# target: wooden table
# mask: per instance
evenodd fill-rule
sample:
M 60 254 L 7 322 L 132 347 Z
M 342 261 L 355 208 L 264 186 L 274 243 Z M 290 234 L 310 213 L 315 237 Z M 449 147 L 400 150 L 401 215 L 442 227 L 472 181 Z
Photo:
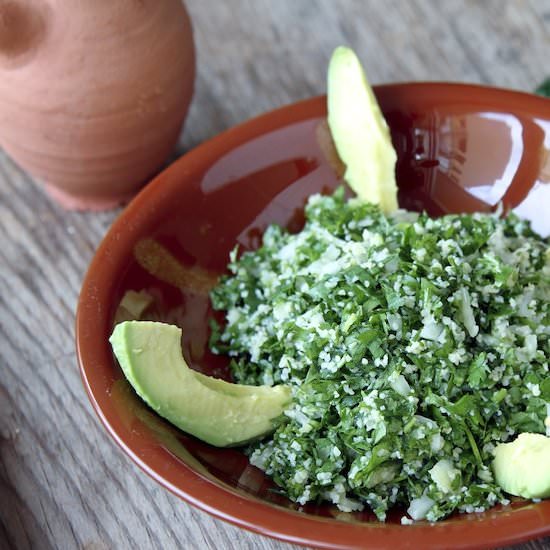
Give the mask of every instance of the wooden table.
M 98 243 L 119 211 L 96 213 L 64 212 L 4 154 L 0 154 L 0 548 L 171 549 L 284 549 L 292 546 L 243 531 L 213 518 L 177 499 L 146 476 L 122 453 L 99 424 L 82 387 L 76 362 L 73 338 L 74 315 L 81 280 Z M 182 153 L 224 129 L 271 108 L 324 92 L 327 61 L 334 46 L 344 43 L 353 46 L 364 61 L 372 83 L 414 80 L 448 80 L 477 82 L 531 91 L 550 71 L 550 1 L 376 0 L 188 0 L 198 49 L 198 75 L 195 98 L 177 153 Z M 550 538 L 521 545 L 516 548 L 550 548 Z

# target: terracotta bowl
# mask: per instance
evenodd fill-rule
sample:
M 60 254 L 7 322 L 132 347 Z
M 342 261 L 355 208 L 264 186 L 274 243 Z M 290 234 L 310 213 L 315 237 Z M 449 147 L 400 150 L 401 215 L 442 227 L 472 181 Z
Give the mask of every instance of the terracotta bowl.
M 310 193 L 332 191 L 339 183 L 339 168 L 325 124 L 325 97 L 318 97 L 271 112 L 226 132 L 186 154 L 151 182 L 134 200 L 113 225 L 96 254 L 83 285 L 78 309 L 76 331 L 80 369 L 89 397 L 104 426 L 125 452 L 147 473 L 173 493 L 213 515 L 259 533 L 300 544 L 329 548 L 384 547 L 445 548 L 470 548 L 503 545 L 550 534 L 550 501 L 535 503 L 520 501 L 479 514 L 456 515 L 435 525 L 422 522 L 402 527 L 394 518 L 385 524 L 376 523 L 370 513 L 345 514 L 328 505 L 298 507 L 273 491 L 273 484 L 237 449 L 216 449 L 180 432 L 151 412 L 133 393 L 114 360 L 108 342 L 116 309 L 125 290 L 148 289 L 155 297 L 156 315 L 167 322 L 179 323 L 184 329 L 183 353 L 193 367 L 206 373 L 228 378 L 225 359 L 211 355 L 207 348 L 209 308 L 207 293 L 180 273 L 222 274 L 231 249 L 238 243 L 245 249 L 258 247 L 265 226 L 274 221 L 296 231 L 302 224 L 302 208 Z M 382 85 L 375 90 L 390 126 L 399 158 L 397 167 L 400 205 L 412 209 L 425 209 L 435 216 L 444 212 L 489 211 L 499 203 L 532 220 L 536 231 L 550 234 L 550 101 L 530 95 L 476 86 L 436 83 Z M 162 249 L 164 258 L 144 269 L 138 250 Z

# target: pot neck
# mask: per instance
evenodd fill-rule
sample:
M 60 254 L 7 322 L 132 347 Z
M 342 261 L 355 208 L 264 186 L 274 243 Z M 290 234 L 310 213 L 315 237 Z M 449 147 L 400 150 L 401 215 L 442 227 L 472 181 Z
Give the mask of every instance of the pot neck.
M 44 0 L 0 0 L 0 63 L 8 63 L 28 59 L 30 53 L 36 50 L 45 37 L 48 25 L 49 13 L 49 7 Z

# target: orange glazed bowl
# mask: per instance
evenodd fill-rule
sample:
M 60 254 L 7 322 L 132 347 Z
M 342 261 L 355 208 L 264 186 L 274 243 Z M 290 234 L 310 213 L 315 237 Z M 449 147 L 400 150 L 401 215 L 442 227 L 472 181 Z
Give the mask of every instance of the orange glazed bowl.
M 226 359 L 208 351 L 210 305 L 207 291 L 179 284 L 160 270 L 154 276 L 135 259 L 140 243 L 156 241 L 180 264 L 198 273 L 225 273 L 228 255 L 237 243 L 244 250 L 259 247 L 264 229 L 273 222 L 297 231 L 303 222 L 303 207 L 308 196 L 317 192 L 329 193 L 341 183 L 341 171 L 326 127 L 326 98 L 318 97 L 275 110 L 223 133 L 180 158 L 156 178 L 135 198 L 113 225 L 95 255 L 82 287 L 77 315 L 76 336 L 81 373 L 88 395 L 101 421 L 120 447 L 146 472 L 174 494 L 217 517 L 253 531 L 290 542 L 324 548 L 485 548 L 505 545 L 550 534 L 550 500 L 537 503 L 516 499 L 507 507 L 498 506 L 483 513 L 457 514 L 435 524 L 424 522 L 401 526 L 398 515 L 378 524 L 371 512 L 344 513 L 329 504 L 299 506 L 277 493 L 271 480 L 251 464 L 240 449 L 217 449 L 178 430 L 156 415 L 135 395 L 115 361 L 108 340 L 113 328 L 115 312 L 125 291 L 147 289 L 160 305 L 160 318 L 183 327 L 183 353 L 191 367 L 230 380 Z M 531 220 L 534 229 L 545 236 L 550 233 L 550 101 L 533 95 L 472 85 L 437 83 L 382 85 L 374 89 L 390 128 L 398 155 L 397 172 L 400 206 L 437 215 L 448 212 L 492 211 L 500 204 Z

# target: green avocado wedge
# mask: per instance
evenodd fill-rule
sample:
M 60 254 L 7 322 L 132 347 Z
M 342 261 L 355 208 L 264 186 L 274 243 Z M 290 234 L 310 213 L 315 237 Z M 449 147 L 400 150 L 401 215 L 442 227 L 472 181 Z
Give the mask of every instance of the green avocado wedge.
M 355 53 L 349 48 L 341 46 L 335 49 L 330 61 L 328 71 L 328 123 L 337 152 L 346 167 L 344 179 L 361 200 L 379 205 L 383 212 L 390 213 L 398 208 L 395 169 L 397 155 L 392 143 L 389 129 L 361 64 Z
M 282 414 L 291 401 L 291 390 L 286 386 L 250 386 L 234 384 L 204 375 L 189 368 L 182 355 L 181 342 L 181 329 L 175 325 L 146 321 L 127 321 L 116 325 L 110 340 L 115 355 L 126 377 L 138 395 L 156 412 L 182 430 L 214 446 L 223 447 L 240 445 L 269 433 L 275 429 L 274 420 Z
M 536 498 L 550 498 L 550 438 L 538 433 L 521 433 L 515 440 L 509 443 L 502 443 L 497 446 L 494 452 L 493 469 L 496 481 L 504 491 L 513 495 L 531 499 Z

